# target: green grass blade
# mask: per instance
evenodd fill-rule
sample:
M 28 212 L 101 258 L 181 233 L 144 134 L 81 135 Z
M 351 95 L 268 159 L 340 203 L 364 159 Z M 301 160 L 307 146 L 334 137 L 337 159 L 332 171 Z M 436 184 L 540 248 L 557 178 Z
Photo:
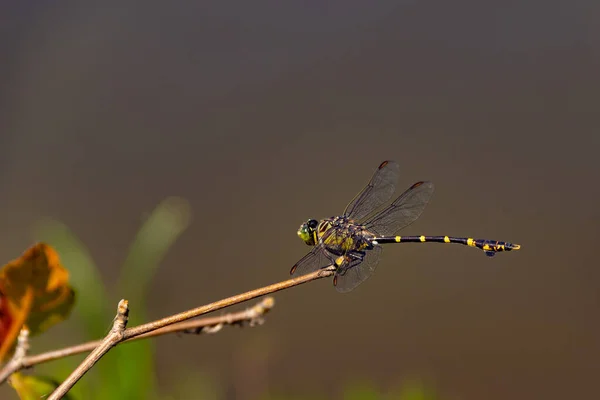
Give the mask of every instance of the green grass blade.
M 135 311 L 130 314 L 129 326 L 134 326 L 147 321 L 145 309 L 149 285 L 162 260 L 171 246 L 190 224 L 191 216 L 190 207 L 186 200 L 175 197 L 169 197 L 159 204 L 147 219 L 136 236 L 130 248 L 121 273 L 117 288 L 120 297 L 127 298 Z M 153 341 L 146 340 L 117 348 L 115 352 L 118 356 L 116 364 L 110 367 L 113 374 L 117 374 L 121 377 L 120 394 L 123 398 L 131 398 L 135 397 L 148 398 L 156 395 L 155 385 L 154 350 Z
M 137 303 L 145 301 L 149 283 L 167 252 L 172 245 L 190 224 L 191 218 L 190 206 L 186 200 L 175 197 L 169 197 L 158 205 L 142 226 L 130 248 L 122 270 L 117 288 L 119 294 L 126 298 L 138 308 Z M 132 318 L 137 318 L 136 313 L 132 313 Z

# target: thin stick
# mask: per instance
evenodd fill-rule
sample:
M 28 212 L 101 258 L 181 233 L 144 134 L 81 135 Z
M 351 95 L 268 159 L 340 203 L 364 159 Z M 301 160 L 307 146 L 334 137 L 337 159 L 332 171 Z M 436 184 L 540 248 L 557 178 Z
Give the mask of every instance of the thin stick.
M 335 272 L 336 267 L 332 265 L 302 276 L 284 281 L 237 295 L 203 306 L 167 317 L 159 320 L 121 331 L 119 334 L 112 335 L 114 328 L 104 341 L 94 350 L 48 398 L 48 400 L 57 400 L 63 397 L 79 379 L 107 352 L 114 346 L 120 342 L 157 330 L 166 326 L 174 324 L 214 311 L 258 297 L 286 289 L 315 280 L 332 276 Z
M 9 371 L 13 370 L 15 371 L 19 370 L 22 363 L 26 356 L 29 349 L 29 330 L 26 328 L 21 328 L 17 341 L 17 344 L 13 355 L 9 362 L 5 366 L 2 371 L 6 370 Z M 3 380 L 7 378 L 13 372 L 9 372 Z
M 128 319 L 129 308 L 127 300 L 121 300 L 119 303 L 116 317 L 115 317 L 112 329 L 104 339 L 69 376 L 65 381 L 60 384 L 57 388 L 48 398 L 48 400 L 56 400 L 61 399 L 82 376 L 105 354 L 114 346 L 118 343 L 123 340 L 123 335 Z
M 224 325 L 241 325 L 246 322 L 251 326 L 263 324 L 264 320 L 261 318 L 274 307 L 275 301 L 273 297 L 266 297 L 254 306 L 239 312 L 226 314 L 221 316 L 204 318 L 196 320 L 178 323 L 125 340 L 124 342 L 175 332 L 181 332 L 197 334 L 203 333 L 208 334 L 214 334 L 221 330 Z
M 267 297 L 252 307 L 239 312 L 226 314 L 221 316 L 203 318 L 171 325 L 124 341 L 127 342 L 184 331 L 193 331 L 197 334 L 205 333 L 210 334 L 215 333 L 225 325 L 242 325 L 247 322 L 251 326 L 262 323 L 262 317 L 273 308 L 275 302 L 272 297 Z M 27 356 L 23 353 L 16 350 L 14 355 L 8 363 L 4 366 L 0 372 L 0 385 L 13 373 L 23 369 L 29 368 L 35 365 L 74 355 L 91 351 L 102 343 L 102 339 L 43 353 L 37 355 Z M 18 344 L 17 349 L 22 348 Z
M 258 297 L 292 287 L 315 280 L 331 276 L 335 273 L 335 266 L 330 266 L 308 274 L 243 293 L 187 311 L 170 316 L 162 319 L 125 330 L 124 335 L 124 339 L 128 339 L 163 327 L 169 325 L 180 322 L 214 311 Z

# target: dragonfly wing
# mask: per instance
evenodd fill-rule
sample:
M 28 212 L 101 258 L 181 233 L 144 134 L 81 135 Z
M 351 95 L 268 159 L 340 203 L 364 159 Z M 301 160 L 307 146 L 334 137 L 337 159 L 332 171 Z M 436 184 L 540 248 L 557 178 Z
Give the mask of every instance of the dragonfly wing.
M 300 276 L 316 271 L 325 267 L 333 264 L 333 261 L 329 258 L 327 250 L 322 245 L 318 245 L 308 253 L 302 258 L 292 267 L 290 271 L 290 275 Z
M 389 201 L 395 190 L 395 186 L 399 175 L 399 165 L 393 161 L 384 161 L 378 168 L 367 185 L 355 197 L 348 205 L 343 214 L 352 220 L 359 221 L 363 219 Z
M 434 190 L 433 182 L 423 181 L 414 184 L 402 194 L 388 207 L 367 220 L 363 223 L 366 229 L 382 236 L 394 235 L 399 231 L 413 222 L 419 217 L 431 198 Z
M 369 278 L 374 272 L 380 259 L 382 247 L 376 245 L 373 249 L 365 251 L 367 252 L 360 258 L 354 258 L 338 267 L 334 277 L 334 286 L 338 292 L 348 292 L 352 290 Z M 348 255 L 348 257 L 352 257 L 352 255 Z

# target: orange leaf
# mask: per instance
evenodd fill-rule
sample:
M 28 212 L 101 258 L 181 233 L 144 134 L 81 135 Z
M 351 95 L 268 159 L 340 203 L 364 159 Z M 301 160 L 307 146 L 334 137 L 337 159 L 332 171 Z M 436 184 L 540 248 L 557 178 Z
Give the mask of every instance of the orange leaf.
M 0 346 L 0 361 L 6 354 L 7 350 L 15 340 L 21 328 L 25 323 L 33 336 L 68 317 L 74 303 L 75 294 L 73 289 L 68 285 L 69 273 L 60 263 L 58 255 L 54 249 L 45 243 L 38 243 L 24 252 L 22 256 L 6 264 L 0 271 L 0 290 L 4 295 L 13 318 L 13 322 Z
M 0 291 L 0 343 L 3 343 L 10 331 L 14 321 L 14 316 L 11 311 L 9 305 L 8 301 L 4 294 Z

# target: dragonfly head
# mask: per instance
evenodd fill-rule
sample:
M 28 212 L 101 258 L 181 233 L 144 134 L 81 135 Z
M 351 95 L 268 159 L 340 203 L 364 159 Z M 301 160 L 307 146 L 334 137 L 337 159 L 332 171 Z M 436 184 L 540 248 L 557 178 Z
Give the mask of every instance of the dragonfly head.
M 297 232 L 298 236 L 309 246 L 315 246 L 317 243 L 317 236 L 316 232 L 318 225 L 318 221 L 313 219 L 309 219 L 309 220 L 301 225 Z

